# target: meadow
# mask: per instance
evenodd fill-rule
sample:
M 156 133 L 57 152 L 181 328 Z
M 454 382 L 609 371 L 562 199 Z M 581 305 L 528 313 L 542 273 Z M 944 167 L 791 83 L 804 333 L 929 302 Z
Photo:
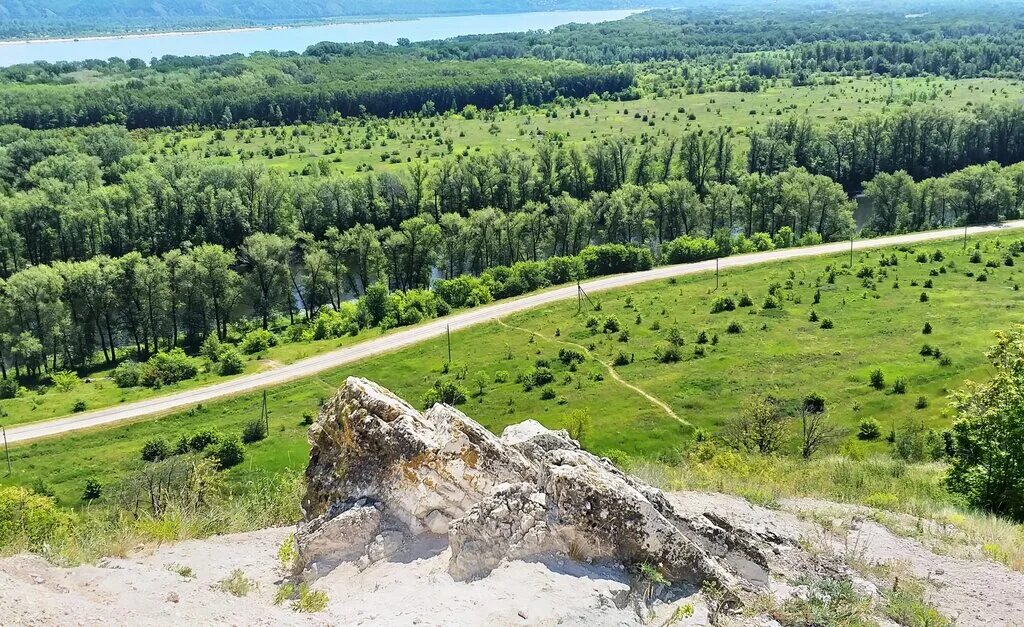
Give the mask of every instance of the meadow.
M 861 77 L 841 77 L 798 88 L 780 80 L 758 92 L 713 92 L 688 94 L 679 89 L 658 90 L 665 78 L 654 71 L 639 76 L 637 82 L 648 95 L 633 101 L 590 100 L 573 103 L 563 101 L 541 106 L 417 117 L 381 118 L 340 118 L 335 122 L 228 130 L 209 129 L 141 130 L 134 133 L 152 155 L 184 157 L 222 163 L 253 161 L 290 174 L 338 173 L 349 174 L 371 171 L 402 171 L 411 163 L 429 163 L 451 154 L 485 154 L 507 149 L 529 150 L 536 138 L 547 137 L 584 147 L 588 142 L 619 135 L 628 138 L 662 135 L 675 136 L 689 131 L 731 129 L 736 135 L 738 147 L 746 148 L 745 132 L 767 126 L 771 121 L 803 116 L 821 127 L 872 113 L 884 113 L 897 108 L 930 106 L 956 111 L 991 103 L 1018 102 L 1024 95 L 1024 87 L 1019 80 Z
M 531 417 L 553 428 L 565 427 L 572 412 L 585 409 L 593 421 L 580 439 L 587 448 L 619 460 L 678 461 L 693 441 L 696 428 L 715 435 L 752 395 L 773 394 L 793 413 L 806 394 L 824 397 L 831 421 L 841 429 L 841 437 L 828 448 L 857 457 L 885 454 L 892 446 L 883 439 L 867 442 L 856 439 L 857 426 L 866 418 L 878 418 L 885 431 L 901 432 L 914 423 L 937 429 L 949 425 L 946 396 L 969 379 L 982 380 L 990 373 L 983 354 L 993 341 L 993 332 L 1019 323 L 1021 268 L 1011 250 L 1012 235 L 976 237 L 967 248 L 958 241 L 857 253 L 851 270 L 848 255 L 803 259 L 733 270 L 719 276 L 704 274 L 592 295 L 593 306 L 577 314 L 577 302 L 567 301 L 452 334 L 453 363 L 447 364 L 447 347 L 443 337 L 267 391 L 270 437 L 246 447 L 246 461 L 226 473 L 234 482 L 306 466 L 305 424 L 348 375 L 363 376 L 379 382 L 417 405 L 439 379 L 453 381 L 468 397 L 460 408 L 493 431 Z M 162 437 L 173 444 L 180 436 L 208 427 L 232 435 L 260 414 L 261 396 L 256 394 L 232 398 L 156 419 L 17 446 L 11 450 L 13 475 L 4 482 L 49 487 L 64 505 L 77 505 L 87 478 L 108 486 L 142 463 L 138 454 L 146 440 Z M 660 358 L 674 339 L 680 361 L 665 364 Z M 570 349 L 583 355 L 583 363 L 562 363 L 560 351 Z M 878 368 L 885 375 L 882 390 L 871 387 L 871 373 Z M 790 452 L 797 446 L 797 424 L 791 424 Z M 551 372 L 534 385 L 540 368 Z

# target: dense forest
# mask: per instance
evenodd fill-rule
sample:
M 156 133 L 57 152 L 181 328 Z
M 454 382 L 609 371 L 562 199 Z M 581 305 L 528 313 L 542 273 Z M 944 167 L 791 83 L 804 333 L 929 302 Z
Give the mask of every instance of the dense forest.
M 235 330 L 295 328 L 314 337 L 406 324 L 451 310 L 586 276 L 776 247 L 1016 217 L 1024 198 L 1024 106 L 1012 103 L 948 108 L 888 106 L 880 114 L 843 116 L 828 124 L 794 110 L 747 128 L 648 130 L 597 136 L 582 144 L 561 133 L 519 126 L 522 143 L 485 152 L 457 151 L 436 126 L 452 110 L 469 119 L 486 109 L 541 114 L 538 106 L 557 101 L 570 116 L 590 116 L 586 103 L 714 89 L 755 92 L 773 84 L 792 89 L 841 74 L 1017 75 L 1020 55 L 1019 8 L 1001 4 L 973 14 L 948 4 L 913 19 L 892 11 L 836 13 L 796 7 L 744 11 L 729 6 L 644 13 L 615 23 L 397 45 L 324 43 L 298 53 L 104 60 L 13 66 L 0 71 L 0 193 L 0 365 L 30 372 L 115 362 L 129 352 L 141 360 L 175 346 L 196 350 L 210 337 L 225 341 Z M 411 131 L 437 148 L 430 157 L 394 161 L 394 169 L 340 174 L 324 158 L 294 177 L 254 162 L 192 160 L 144 142 L 150 128 L 209 128 L 217 140 L 230 134 L 243 146 L 255 131 L 280 135 L 288 122 L 354 119 L 379 127 L 395 115 L 412 122 Z M 856 225 L 850 195 L 862 190 L 875 208 L 869 223 Z M 368 149 L 379 142 L 365 128 L 359 141 Z

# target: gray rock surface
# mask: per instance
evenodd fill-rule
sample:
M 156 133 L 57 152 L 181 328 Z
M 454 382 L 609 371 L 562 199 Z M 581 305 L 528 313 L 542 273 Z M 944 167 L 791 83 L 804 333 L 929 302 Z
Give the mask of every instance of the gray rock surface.
M 771 539 L 739 531 L 711 515 L 680 511 L 658 490 L 624 474 L 608 461 L 586 452 L 564 431 L 551 431 L 533 420 L 511 426 L 498 438 L 454 408 L 438 404 L 422 414 L 385 389 L 365 379 L 350 378 L 326 405 L 310 430 L 311 458 L 306 472 L 307 490 L 297 537 L 301 567 L 315 569 L 360 553 L 367 563 L 386 558 L 403 538 L 429 534 L 446 537 L 451 549 L 449 572 L 455 579 L 470 580 L 485 576 L 504 561 L 559 554 L 578 560 L 612 560 L 634 570 L 641 565 L 652 566 L 671 582 L 699 586 L 710 580 L 734 596 L 766 586 L 769 578 L 767 554 L 774 550 Z

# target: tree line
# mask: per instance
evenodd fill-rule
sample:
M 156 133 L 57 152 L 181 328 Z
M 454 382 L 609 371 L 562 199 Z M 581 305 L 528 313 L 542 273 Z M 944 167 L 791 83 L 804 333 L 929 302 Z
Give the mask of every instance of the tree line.
M 213 243 L 183 245 L 159 254 L 129 253 L 28 266 L 13 273 L 0 286 L 0 371 L 13 364 L 16 374 L 85 366 L 100 355 L 109 364 L 128 353 L 138 358 L 182 346 L 195 350 L 210 338 L 225 341 L 233 329 L 269 329 L 295 322 L 296 338 L 319 339 L 357 332 L 363 327 L 408 325 L 450 311 L 585 277 L 644 269 L 656 262 L 677 263 L 848 237 L 853 229 L 853 205 L 837 182 L 796 167 L 775 175 L 747 174 L 737 184 L 713 182 L 704 200 L 686 178 L 642 186 L 629 182 L 611 193 L 597 192 L 584 201 L 563 193 L 544 203 L 531 201 L 509 214 L 492 207 L 442 215 L 436 221 L 429 211 L 403 220 L 394 228 L 359 223 L 343 231 L 330 227 L 321 239 L 299 230 L 259 231 L 246 235 L 235 251 Z M 996 218 L 1018 214 L 1023 197 L 1024 164 L 1003 168 L 993 164 L 971 167 L 946 177 L 915 182 L 906 172 L 882 173 L 865 186 L 876 208 L 870 228 L 876 232 L 896 232 L 948 223 L 971 214 Z M 770 210 L 761 202 L 766 193 L 778 199 Z
M 189 125 L 226 126 L 240 120 L 274 124 L 327 119 L 330 114 L 388 116 L 424 110 L 459 110 L 468 105 L 489 109 L 504 104 L 541 104 L 559 96 L 574 97 L 620 92 L 632 84 L 631 68 L 596 67 L 569 61 L 516 60 L 500 59 L 436 62 L 396 55 L 390 58 L 341 56 L 324 59 L 311 56 L 258 54 L 247 57 L 231 55 L 221 63 L 186 69 L 131 70 L 132 61 L 117 63 L 125 69 L 99 84 L 45 84 L 18 82 L 0 89 L 0 124 L 16 124 L 31 130 L 114 123 L 137 129 Z

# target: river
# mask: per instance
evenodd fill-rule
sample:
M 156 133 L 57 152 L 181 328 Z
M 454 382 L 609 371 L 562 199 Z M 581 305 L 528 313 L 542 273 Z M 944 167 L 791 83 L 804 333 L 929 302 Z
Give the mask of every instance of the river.
M 145 60 L 166 55 L 213 55 L 273 50 L 282 51 L 303 51 L 310 45 L 324 41 L 343 42 L 368 41 L 394 43 L 400 38 L 418 41 L 449 38 L 462 35 L 549 29 L 568 23 L 592 23 L 622 19 L 638 11 L 632 10 L 604 10 L 600 11 L 562 11 L 433 17 L 391 21 L 338 23 L 291 27 L 274 27 L 211 31 L 46 40 L 0 42 L 0 67 L 40 60 L 52 62 L 119 57 L 125 60 L 134 57 Z

